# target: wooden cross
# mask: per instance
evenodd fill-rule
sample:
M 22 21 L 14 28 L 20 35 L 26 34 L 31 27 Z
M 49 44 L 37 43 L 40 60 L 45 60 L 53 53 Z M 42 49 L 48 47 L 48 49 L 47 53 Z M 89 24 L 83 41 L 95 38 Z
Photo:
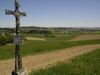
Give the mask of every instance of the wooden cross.
M 13 11 L 9 10 L 5 10 L 5 14 L 8 15 L 14 15 L 16 20 L 16 32 L 15 41 L 17 41 L 16 47 L 15 50 L 15 71 L 18 71 L 22 69 L 22 59 L 20 55 L 20 43 L 19 45 L 20 40 L 17 39 L 19 38 L 20 39 L 19 29 L 20 27 L 20 20 L 21 16 L 26 16 L 26 13 L 25 12 L 21 12 L 19 11 L 20 3 L 19 5 L 19 0 L 14 0 L 15 2 L 15 10 Z

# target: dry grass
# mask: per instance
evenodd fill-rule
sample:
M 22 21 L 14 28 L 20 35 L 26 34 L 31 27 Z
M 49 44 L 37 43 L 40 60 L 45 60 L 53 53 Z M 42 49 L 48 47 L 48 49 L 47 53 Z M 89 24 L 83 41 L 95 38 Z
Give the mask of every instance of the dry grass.
M 37 40 L 42 41 L 46 41 L 46 39 L 37 37 L 26 37 L 26 40 Z

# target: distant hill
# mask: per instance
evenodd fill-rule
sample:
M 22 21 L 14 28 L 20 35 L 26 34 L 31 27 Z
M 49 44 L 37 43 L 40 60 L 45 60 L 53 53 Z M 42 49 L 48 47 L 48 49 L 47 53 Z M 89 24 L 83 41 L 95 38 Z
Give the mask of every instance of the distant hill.
M 20 27 L 20 30 L 25 32 L 34 31 L 41 31 L 39 32 L 43 31 L 46 32 L 44 31 L 48 32 L 49 31 L 62 32 L 75 31 L 100 31 L 100 28 L 89 28 L 85 27 L 83 28 L 79 28 L 75 27 L 77 28 L 67 27 L 40 27 L 31 26 L 27 27 Z M 0 28 L 0 33 L 2 31 L 3 32 L 10 31 L 11 32 L 15 32 L 15 28 Z

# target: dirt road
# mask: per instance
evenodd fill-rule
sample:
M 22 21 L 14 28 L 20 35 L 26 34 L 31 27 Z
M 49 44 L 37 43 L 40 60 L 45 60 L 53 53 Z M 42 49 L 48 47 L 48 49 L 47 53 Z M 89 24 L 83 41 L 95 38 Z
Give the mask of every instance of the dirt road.
M 96 49 L 100 48 L 100 44 L 95 44 L 97 45 L 88 45 L 73 47 L 69 48 L 60 50 L 54 51 L 47 53 L 34 55 L 23 57 L 23 63 L 25 68 L 27 68 L 28 72 L 32 71 L 32 69 L 37 69 L 44 68 L 51 64 L 54 64 L 58 61 L 68 60 L 73 57 L 80 55 L 84 53 L 90 52 Z M 0 75 L 11 75 L 11 72 L 14 68 L 14 59 L 10 59 L 8 60 L 4 60 L 0 61 Z

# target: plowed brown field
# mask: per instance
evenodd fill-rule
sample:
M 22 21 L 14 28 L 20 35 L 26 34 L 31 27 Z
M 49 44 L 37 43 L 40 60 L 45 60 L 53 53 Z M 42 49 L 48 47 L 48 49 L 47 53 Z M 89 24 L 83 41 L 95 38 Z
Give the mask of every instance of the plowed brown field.
M 78 41 L 87 40 L 91 40 L 100 39 L 100 35 L 98 34 L 92 35 L 94 34 L 91 34 L 87 35 L 81 35 L 77 36 L 74 38 L 68 41 Z

